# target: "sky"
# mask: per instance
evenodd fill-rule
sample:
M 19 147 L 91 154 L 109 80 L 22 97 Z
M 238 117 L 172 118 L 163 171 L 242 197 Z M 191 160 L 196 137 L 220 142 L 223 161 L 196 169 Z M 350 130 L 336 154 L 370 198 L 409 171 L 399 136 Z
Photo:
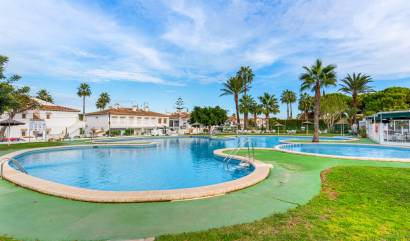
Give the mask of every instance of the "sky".
M 410 0 L 294 0 L 290 1 L 222 0 L 197 1 L 193 0 L 143 0 L 94 1 L 90 0 L 0 0 L 0 54 L 8 56 L 7 74 L 18 74 L 23 77 L 19 84 L 31 86 L 33 96 L 39 89 L 47 89 L 58 104 L 81 109 L 81 99 L 76 96 L 76 89 L 83 81 L 91 85 L 92 95 L 87 101 L 86 111 L 94 111 L 96 99 L 101 92 L 109 92 L 113 104 L 118 103 L 122 106 L 141 105 L 147 102 L 153 111 L 170 112 L 175 110 L 174 102 L 181 96 L 187 108 L 218 105 L 234 113 L 234 105 L 232 96 L 219 97 L 222 83 L 235 74 L 240 66 L 250 66 L 255 74 L 251 95 L 257 97 L 267 91 L 279 97 L 284 88 L 300 93 L 300 82 L 298 77 L 302 72 L 302 66 L 309 66 L 319 57 L 324 63 L 337 65 L 337 76 L 340 81 L 347 73 L 361 72 L 372 76 L 374 89 L 378 90 L 391 86 L 410 87 Z M 280 118 L 286 115 L 285 105 L 281 105 Z M 325 90 L 329 92 L 339 89 L 335 87 Z

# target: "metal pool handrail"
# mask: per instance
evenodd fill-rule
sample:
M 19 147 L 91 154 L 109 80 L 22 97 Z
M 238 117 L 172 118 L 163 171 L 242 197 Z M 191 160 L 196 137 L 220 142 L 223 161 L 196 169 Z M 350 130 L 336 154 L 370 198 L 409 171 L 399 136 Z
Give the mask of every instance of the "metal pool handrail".
M 248 160 L 254 161 L 254 145 L 250 142 L 249 138 L 246 137 L 246 139 L 244 145 L 246 145 L 245 148 L 247 147 L 248 155 Z M 241 146 L 239 142 L 238 141 L 238 146 L 231 151 L 224 159 L 223 162 L 227 164 L 229 164 L 229 161 L 233 159 L 233 156 L 237 154 L 242 147 Z
M 16 166 L 18 170 L 26 174 L 28 174 L 26 170 L 23 167 L 16 159 L 12 158 L 5 158 L 1 161 L 0 170 L 0 175 L 3 179 L 4 165 L 4 164 L 8 162 L 8 161 L 12 161 L 15 166 Z

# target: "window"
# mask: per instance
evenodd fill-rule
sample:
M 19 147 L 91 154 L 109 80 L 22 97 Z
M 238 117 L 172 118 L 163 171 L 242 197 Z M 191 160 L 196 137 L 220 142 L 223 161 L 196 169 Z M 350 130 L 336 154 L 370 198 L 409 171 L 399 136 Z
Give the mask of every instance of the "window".
M 24 137 L 25 137 L 27 133 L 26 129 L 21 129 L 21 136 Z
M 22 113 L 22 119 L 26 119 L 26 113 Z
M 161 118 L 158 118 L 158 123 L 161 124 L 162 120 Z
M 48 113 L 46 115 L 46 119 L 50 119 L 51 115 L 52 114 Z

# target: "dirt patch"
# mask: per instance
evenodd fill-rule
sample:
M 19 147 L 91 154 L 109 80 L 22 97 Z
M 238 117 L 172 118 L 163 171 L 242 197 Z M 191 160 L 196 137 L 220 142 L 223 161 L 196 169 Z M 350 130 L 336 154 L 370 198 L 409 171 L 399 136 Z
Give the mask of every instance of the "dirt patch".
M 333 170 L 330 168 L 328 168 L 324 170 L 320 173 L 320 176 L 322 184 L 322 192 L 326 193 L 328 197 L 329 200 L 336 200 L 339 194 L 328 186 L 327 183 L 327 178 L 326 180 L 327 175 Z

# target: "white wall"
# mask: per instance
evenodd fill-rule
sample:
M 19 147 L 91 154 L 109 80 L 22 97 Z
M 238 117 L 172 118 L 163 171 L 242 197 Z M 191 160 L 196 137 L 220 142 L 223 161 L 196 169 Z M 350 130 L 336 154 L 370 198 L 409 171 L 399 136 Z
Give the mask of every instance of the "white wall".
M 163 127 L 168 127 L 169 121 L 168 117 L 160 117 L 135 116 L 115 115 L 111 115 L 111 128 L 124 129 L 130 128 L 134 129 L 141 128 L 150 128 L 148 129 Z M 102 129 L 105 131 L 107 131 L 109 127 L 109 119 L 108 115 L 90 115 L 86 117 L 86 133 L 90 133 L 93 128 L 98 130 Z M 159 117 L 161 120 L 161 123 L 158 122 Z
M 108 115 L 95 115 L 91 116 L 86 116 L 86 129 L 85 127 L 86 134 L 90 133 L 93 128 L 97 130 L 104 130 L 104 131 L 108 130 L 109 126 L 109 122 Z
M 50 111 L 34 110 L 30 110 L 23 113 L 16 114 L 16 116 L 12 119 L 25 123 L 25 125 L 13 126 L 11 128 L 10 137 L 23 138 L 22 134 L 22 130 L 26 129 L 26 134 L 28 137 L 30 126 L 30 121 L 33 117 L 34 112 L 39 118 L 44 120 L 46 124 L 46 129 L 49 129 L 49 135 L 56 135 L 60 134 L 65 133 L 66 128 L 69 128 L 78 125 L 79 119 L 78 112 L 72 112 Z M 8 118 L 8 114 L 4 114 L 1 119 L 3 120 Z M 78 135 L 77 131 L 72 134 Z M 33 134 L 31 131 L 30 133 L 31 137 Z M 47 115 L 49 115 L 49 119 L 47 119 Z M 25 118 L 22 117 L 25 113 Z

